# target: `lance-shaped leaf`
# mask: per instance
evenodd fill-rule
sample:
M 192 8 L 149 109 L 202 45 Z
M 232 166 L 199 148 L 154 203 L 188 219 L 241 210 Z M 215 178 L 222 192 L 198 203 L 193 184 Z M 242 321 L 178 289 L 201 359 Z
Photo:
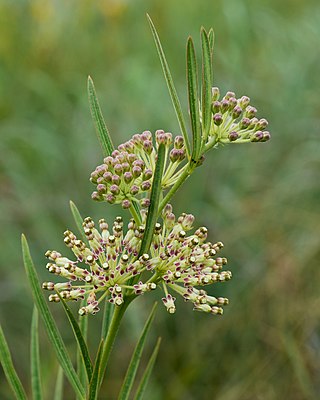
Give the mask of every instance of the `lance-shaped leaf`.
M 190 146 L 189 139 L 183 114 L 181 106 L 174 84 L 170 70 L 160 41 L 159 36 L 155 27 L 149 15 L 147 14 L 148 21 L 151 29 L 156 47 L 161 64 L 172 102 L 178 121 L 182 135 L 183 135 L 185 143 L 187 156 L 188 158 L 190 155 Z
M 160 144 L 158 149 L 156 167 L 151 190 L 150 201 L 150 205 L 148 209 L 148 213 L 146 223 L 145 230 L 140 249 L 139 256 L 143 254 L 148 252 L 153 238 L 155 225 L 157 221 L 160 196 L 162 191 L 161 184 L 163 174 L 165 157 L 165 144 Z
M 147 320 L 144 327 L 140 337 L 137 343 L 133 354 L 123 383 L 117 400 L 128 400 L 134 381 L 136 374 L 141 358 L 142 354 L 145 344 L 146 338 L 151 326 L 155 313 L 157 303 L 155 303 Z
M 31 384 L 32 388 L 33 400 L 40 400 L 43 398 L 41 384 L 41 376 L 40 372 L 41 368 L 40 365 L 39 342 L 38 316 L 38 309 L 34 306 L 32 318 L 31 329 L 31 349 L 30 353 L 31 363 Z
M 63 380 L 64 382 L 63 375 L 63 369 L 59 366 L 56 379 L 54 394 L 53 400 L 63 400 Z
M 87 374 L 86 369 L 84 364 L 81 350 L 79 346 L 77 346 L 77 350 L 76 363 L 77 371 L 79 378 L 80 382 L 84 385 L 86 385 L 87 381 Z M 87 341 L 88 325 L 88 321 L 89 319 L 85 317 L 79 315 L 78 324 L 80 329 L 82 333 L 83 338 L 85 342 Z M 81 307 L 83 307 L 87 305 L 86 300 L 87 299 L 83 299 L 81 302 Z M 81 400 L 79 399 L 77 398 L 77 400 Z
M 97 398 L 99 386 L 99 379 L 101 363 L 101 359 L 103 351 L 103 347 L 104 339 L 102 338 L 100 342 L 99 348 L 97 354 L 95 363 L 92 377 L 89 388 L 89 395 L 88 399 L 91 400 L 96 400 Z
M 90 382 L 92 375 L 92 370 L 93 370 L 91 361 L 86 343 L 82 335 L 82 333 L 77 321 L 72 312 L 64 300 L 61 296 L 59 292 L 57 292 L 57 293 L 64 308 L 70 323 L 76 339 L 82 358 L 85 368 L 88 379 L 88 382 Z
M 158 338 L 156 345 L 153 351 L 146 368 L 141 379 L 139 384 L 135 395 L 134 400 L 142 400 L 147 385 L 154 366 L 160 346 L 161 342 L 161 338 Z
M 202 26 L 201 31 L 202 57 L 202 100 L 201 104 L 202 118 L 202 123 L 203 143 L 206 143 L 210 130 L 212 117 L 211 112 L 211 85 L 212 87 L 211 78 L 212 74 L 211 57 L 211 53 L 209 40 L 206 31 Z
M 56 355 L 61 366 L 75 393 L 82 399 L 85 397 L 85 391 L 77 376 L 59 331 L 57 327 L 43 295 L 38 277 L 31 257 L 27 241 L 24 235 L 22 235 L 22 247 L 24 264 L 27 275 L 32 291 L 33 298 L 46 329 L 50 341 L 56 353 Z
M 96 93 L 93 81 L 89 75 L 87 85 L 88 95 L 91 113 L 95 126 L 98 137 L 104 156 L 109 156 L 114 149 L 110 134 L 107 127 L 103 117 L 102 113 Z
M 196 58 L 195 54 L 194 45 L 191 37 L 189 37 L 187 41 L 187 55 L 186 59 L 187 61 L 187 77 L 188 95 L 190 116 L 191 122 L 193 142 L 191 160 L 196 163 L 198 160 L 201 144 L 201 132 L 200 115 L 199 108 L 198 83 L 198 79 Z
M 209 44 L 210 48 L 211 60 L 211 66 L 213 66 L 213 61 L 214 43 L 214 32 L 212 28 L 211 27 L 208 33 Z M 211 72 L 212 72 L 211 79 L 212 85 L 214 82 L 214 74 L 213 67 Z
M 79 232 L 82 237 L 82 240 L 86 243 L 88 242 L 87 238 L 84 233 L 83 226 L 83 219 L 79 211 L 74 202 L 70 200 L 69 204 L 70 206 L 71 212 L 73 216 L 76 226 L 77 227 Z
M 5 375 L 10 386 L 14 393 L 16 398 L 20 400 L 27 400 L 27 397 L 23 387 L 14 367 L 9 349 L 8 345 L 7 343 L 1 325 L 0 328 L 0 359 Z

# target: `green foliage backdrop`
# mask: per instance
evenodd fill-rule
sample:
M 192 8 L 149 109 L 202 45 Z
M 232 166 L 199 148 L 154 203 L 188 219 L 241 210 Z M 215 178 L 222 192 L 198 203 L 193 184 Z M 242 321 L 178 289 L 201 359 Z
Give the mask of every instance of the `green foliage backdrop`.
M 185 57 L 185 40 L 189 33 L 197 39 L 200 26 L 213 26 L 216 34 L 215 61 L 215 86 L 250 96 L 253 103 L 269 121 L 272 140 L 265 145 L 231 146 L 209 154 L 201 171 L 197 171 L 175 199 L 175 210 L 194 213 L 200 226 L 207 225 L 211 240 L 222 240 L 234 278 L 222 291 L 232 302 L 221 319 L 193 312 L 181 302 L 173 316 L 159 306 L 152 335 L 163 337 L 159 356 L 146 398 L 153 400 L 205 399 L 232 400 L 316 399 L 320 389 L 320 313 L 319 300 L 320 212 L 319 71 L 320 5 L 318 1 L 182 0 L 117 0 L 95 1 L 0 0 L 0 188 L 1 244 L 0 261 L 1 273 L 0 290 L 1 320 L 13 353 L 15 363 L 24 383 L 29 381 L 29 334 L 32 311 L 31 295 L 25 279 L 20 251 L 20 233 L 26 232 L 41 279 L 47 279 L 44 254 L 47 249 L 63 249 L 62 232 L 73 224 L 68 204 L 70 198 L 75 201 L 83 215 L 112 220 L 117 208 L 92 202 L 89 196 L 93 188 L 88 179 L 90 173 L 102 158 L 91 120 L 86 95 L 87 74 L 93 77 L 107 123 L 116 144 L 143 130 L 163 129 L 178 134 L 178 128 L 145 15 L 149 13 L 157 26 L 181 98 L 186 108 Z M 152 295 L 137 301 L 125 320 L 106 384 L 117 392 L 138 333 L 152 304 Z M 44 334 L 40 343 L 46 391 L 49 400 L 57 365 Z M 59 306 L 52 306 L 67 343 L 72 344 L 72 336 Z M 0 399 L 13 398 L 1 374 Z M 93 319 L 92 344 L 97 346 Z

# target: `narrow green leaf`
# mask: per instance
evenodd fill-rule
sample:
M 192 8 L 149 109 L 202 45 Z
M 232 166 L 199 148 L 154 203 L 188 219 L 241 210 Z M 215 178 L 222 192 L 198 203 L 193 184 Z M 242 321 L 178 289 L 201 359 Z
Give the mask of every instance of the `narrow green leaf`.
M 91 113 L 95 126 L 98 137 L 104 156 L 110 155 L 114 149 L 110 134 L 107 127 L 103 117 L 102 113 L 96 93 L 93 81 L 89 75 L 87 85 L 88 95 Z
M 191 160 L 196 163 L 198 160 L 201 143 L 201 132 L 200 117 L 199 106 L 198 85 L 198 81 L 197 66 L 195 52 L 193 42 L 190 36 L 187 41 L 187 77 L 188 95 L 190 115 L 192 131 L 193 143 L 192 153 Z
M 20 400 L 27 400 L 27 397 L 23 387 L 14 367 L 11 356 L 9 348 L 7 343 L 1 325 L 0 328 L 0 359 L 5 375 L 10 386 L 14 393 L 16 398 Z
M 76 226 L 77 227 L 80 234 L 81 234 L 82 239 L 86 244 L 87 242 L 87 238 L 85 234 L 84 235 L 83 223 L 83 219 L 79 211 L 74 202 L 70 200 L 69 204 L 70 206 L 71 212 L 73 216 Z
M 211 56 L 210 46 L 208 37 L 206 31 L 202 26 L 201 31 L 202 57 L 202 102 L 201 106 L 202 116 L 203 138 L 203 143 L 206 143 L 210 130 L 212 117 L 211 112 L 211 89 L 212 85 L 211 80 L 212 73 Z
M 31 361 L 31 382 L 32 388 L 33 400 L 41 400 L 43 397 L 41 385 L 40 363 L 39 340 L 38 316 L 38 309 L 34 306 L 32 318 L 31 329 L 31 349 L 30 353 Z
M 170 70 L 160 41 L 159 36 L 155 27 L 149 15 L 147 14 L 148 21 L 151 29 L 156 47 L 160 61 L 169 92 L 173 105 L 178 121 L 182 135 L 183 135 L 185 143 L 187 156 L 190 157 L 190 146 L 189 139 L 183 114 L 180 102 L 175 88 Z
M 92 372 L 93 370 L 91 361 L 86 343 L 82 335 L 82 333 L 77 321 L 72 312 L 64 300 L 60 295 L 58 291 L 57 293 L 64 308 L 70 323 L 80 350 L 82 358 L 86 371 L 86 373 L 88 378 L 88 382 L 90 382 L 92 376 Z
M 214 32 L 212 28 L 210 28 L 208 35 L 210 50 L 210 61 L 212 67 L 213 65 L 213 58 L 214 40 Z M 214 76 L 213 69 L 211 66 L 212 71 L 211 72 L 211 82 L 213 86 L 214 80 Z
M 22 247 L 24 264 L 26 272 L 32 291 L 34 301 L 42 318 L 50 341 L 56 353 L 59 362 L 64 371 L 64 372 L 75 392 L 80 398 L 85 398 L 85 391 L 77 376 L 61 336 L 46 302 L 43 294 L 41 290 L 39 280 L 31 257 L 27 241 L 23 234 L 21 240 L 22 242 Z
M 109 301 L 105 299 L 104 304 L 104 311 L 102 325 L 101 334 L 101 338 L 105 339 L 108 331 L 112 315 L 113 307 Z
M 57 375 L 55 387 L 53 400 L 63 400 L 63 380 L 64 382 L 63 375 L 63 370 L 59 364 Z
M 82 355 L 81 350 L 78 345 L 77 348 L 77 352 L 76 361 L 77 371 L 79 378 L 80 382 L 85 386 L 87 382 L 87 378 L 86 369 L 83 362 L 83 358 Z M 82 333 L 85 343 L 87 340 L 88 326 L 88 322 L 89 318 L 83 317 L 79 315 L 78 324 Z M 81 307 L 85 306 L 87 305 L 86 300 L 87 299 L 83 299 L 81 302 Z M 77 398 L 77 400 L 81 400 L 79 399 Z
M 159 203 L 160 197 L 162 190 L 161 183 L 163 174 L 165 157 L 165 144 L 160 144 L 158 149 L 156 166 L 151 191 L 150 200 L 150 204 L 147 217 L 145 230 L 140 249 L 139 256 L 143 254 L 148 252 L 153 238 L 155 225 L 157 221 Z
M 101 361 L 103 351 L 103 347 L 104 339 L 102 338 L 100 342 L 99 348 L 97 354 L 92 377 L 89 388 L 89 395 L 88 400 L 96 400 L 97 398 L 99 386 L 99 377 L 100 373 Z
M 161 338 L 158 338 L 156 345 L 153 351 L 146 368 L 141 379 L 135 395 L 134 400 L 142 400 L 147 385 L 154 366 L 160 346 L 161 342 Z
M 127 400 L 129 397 L 131 389 L 133 385 L 136 374 L 141 358 L 142 354 L 145 344 L 146 338 L 151 326 L 155 313 L 157 303 L 155 303 L 147 320 L 143 329 L 140 337 L 137 343 L 127 370 L 126 375 L 119 394 L 118 400 Z

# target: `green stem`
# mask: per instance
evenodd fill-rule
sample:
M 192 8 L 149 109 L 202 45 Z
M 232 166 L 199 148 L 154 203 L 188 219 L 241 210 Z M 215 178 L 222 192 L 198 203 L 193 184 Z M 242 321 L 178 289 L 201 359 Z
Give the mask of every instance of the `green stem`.
M 136 210 L 133 204 L 132 204 L 129 209 L 131 214 L 135 221 L 138 226 L 141 224 L 141 217 Z
M 115 306 L 115 307 L 106 338 L 103 347 L 100 366 L 99 379 L 98 377 L 99 382 L 99 386 L 101 386 L 103 378 L 104 378 L 105 372 L 110 354 L 113 347 L 114 342 L 123 316 L 127 308 L 133 299 L 133 298 L 126 298 L 124 303 L 119 306 Z
M 159 215 L 164 207 L 166 206 L 172 197 L 177 191 L 180 187 L 185 181 L 192 173 L 196 167 L 196 165 L 194 164 L 189 163 L 187 167 L 182 173 L 179 178 L 174 185 L 173 185 L 159 205 L 158 214 Z

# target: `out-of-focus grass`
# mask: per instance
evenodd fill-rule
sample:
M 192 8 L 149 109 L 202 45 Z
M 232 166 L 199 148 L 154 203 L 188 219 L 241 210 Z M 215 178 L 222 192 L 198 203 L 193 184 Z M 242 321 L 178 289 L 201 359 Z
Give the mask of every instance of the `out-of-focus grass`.
M 111 219 L 117 212 L 116 208 L 94 203 L 90 199 L 91 186 L 88 175 L 102 158 L 91 122 L 86 97 L 86 78 L 89 73 L 93 76 L 107 122 L 117 144 L 136 132 L 161 128 L 179 133 L 145 16 L 148 11 L 158 27 L 178 89 L 185 104 L 184 42 L 190 32 L 196 39 L 201 25 L 214 27 L 216 35 L 215 68 L 216 86 L 251 96 L 253 103 L 270 122 L 271 142 L 264 145 L 230 146 L 208 155 L 205 164 L 188 182 L 175 201 L 177 211 L 194 212 L 199 223 L 208 226 L 212 240 L 222 240 L 235 278 L 218 291 L 232 300 L 222 319 L 191 312 L 190 304 L 178 303 L 177 315 L 171 316 L 159 310 L 153 334 L 163 336 L 162 347 L 147 398 L 154 400 L 167 399 L 272 400 L 280 398 L 299 399 L 316 399 L 320 389 L 319 372 L 320 364 L 319 309 L 320 271 L 318 266 L 320 253 L 319 186 L 320 153 L 319 130 L 319 69 L 320 5 L 318 1 L 251 1 L 247 0 L 187 1 L 180 0 L 130 1 L 4 1 L 0 2 L 0 135 L 1 220 L 0 241 L 1 282 L 0 287 L 1 319 L 24 383 L 28 385 L 29 373 L 27 347 L 32 306 L 30 293 L 26 285 L 19 248 L 20 232 L 27 233 L 41 277 L 48 280 L 43 253 L 48 247 L 63 251 L 62 234 L 66 227 L 73 227 L 67 204 L 70 198 L 76 202 L 83 214 Z M 152 304 L 152 296 L 146 296 L 133 305 L 133 313 L 125 321 L 108 382 L 117 390 L 136 336 L 145 316 L 145 303 Z M 49 394 L 56 365 L 44 336 L 42 342 L 43 371 Z M 53 309 L 65 333 L 67 342 L 72 344 L 72 336 L 57 305 Z M 11 394 L 6 383 L 0 383 L 0 398 L 10 400 Z

